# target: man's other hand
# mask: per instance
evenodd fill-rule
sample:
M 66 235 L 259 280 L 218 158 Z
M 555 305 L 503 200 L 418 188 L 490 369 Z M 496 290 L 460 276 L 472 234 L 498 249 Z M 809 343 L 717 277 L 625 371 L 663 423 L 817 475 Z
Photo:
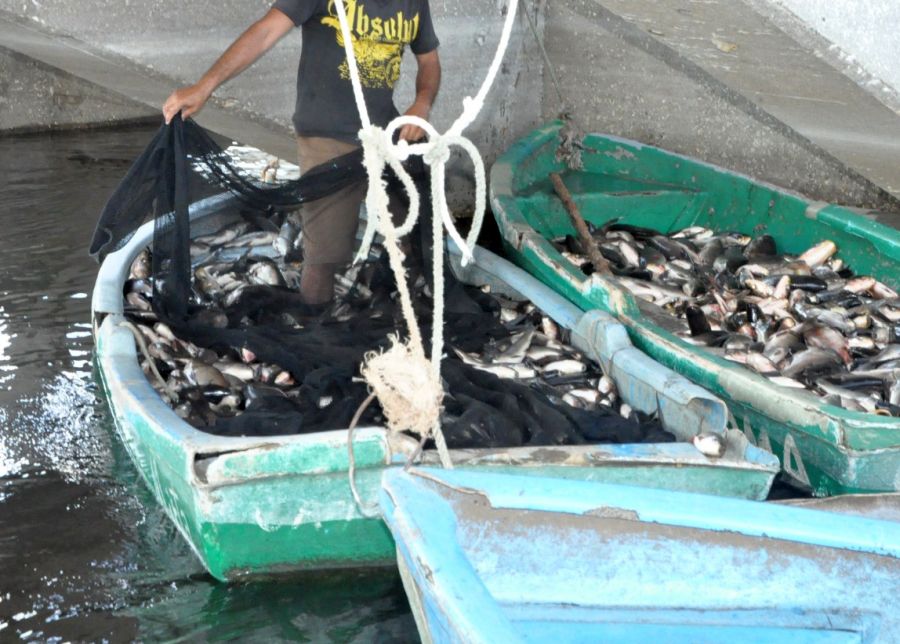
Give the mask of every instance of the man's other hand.
M 416 55 L 418 70 L 416 80 L 416 98 L 412 106 L 406 111 L 405 115 L 419 117 L 427 121 L 440 85 L 441 69 L 437 48 L 429 52 Z M 426 136 L 426 132 L 418 126 L 407 124 L 402 127 L 399 134 L 400 139 L 412 142 L 418 141 Z
M 165 119 L 167 125 L 178 113 L 180 111 L 184 120 L 197 113 L 201 110 L 211 95 L 205 88 L 198 84 L 189 87 L 181 88 L 173 92 L 166 101 L 162 109 Z
M 406 124 L 400 130 L 399 138 L 411 142 L 415 142 L 425 138 L 426 134 L 425 130 L 417 126 L 410 124 Z M 405 112 L 404 116 L 417 116 L 427 121 L 430 113 L 430 107 L 420 102 L 416 102 Z

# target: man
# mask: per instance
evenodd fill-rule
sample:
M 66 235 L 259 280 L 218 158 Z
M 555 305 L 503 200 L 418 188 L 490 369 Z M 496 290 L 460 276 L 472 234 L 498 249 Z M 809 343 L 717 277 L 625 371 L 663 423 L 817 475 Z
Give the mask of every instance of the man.
M 298 73 L 296 106 L 293 121 L 298 138 L 299 162 L 302 172 L 359 147 L 357 135 L 361 125 L 353 95 L 342 33 L 333 0 L 277 0 L 265 16 L 244 32 L 225 52 L 195 85 L 174 91 L 162 108 L 167 124 L 180 111 L 184 119 L 200 111 L 213 92 L 255 62 L 295 26 L 302 27 L 302 48 Z M 441 71 L 437 48 L 439 43 L 432 25 L 428 0 L 343 0 L 367 105 L 372 123 L 384 127 L 398 114 L 393 102 L 393 90 L 400 73 L 400 63 L 404 47 L 409 44 L 418 64 L 415 101 L 404 113 L 427 119 L 439 88 Z M 365 183 L 352 186 L 302 207 L 304 262 L 299 290 L 306 303 L 314 307 L 327 304 L 333 297 L 335 272 L 351 259 L 360 206 L 366 194 Z M 400 132 L 401 138 L 415 142 L 425 135 L 419 127 L 407 125 Z

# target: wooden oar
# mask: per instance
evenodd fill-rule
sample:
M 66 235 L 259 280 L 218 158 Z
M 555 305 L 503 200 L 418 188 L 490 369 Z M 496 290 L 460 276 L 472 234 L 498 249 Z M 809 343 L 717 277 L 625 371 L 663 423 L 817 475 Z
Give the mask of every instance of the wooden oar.
M 610 274 L 609 262 L 603 257 L 596 242 L 590 234 L 586 223 L 582 217 L 580 212 L 562 178 L 558 173 L 554 172 L 549 175 L 557 194 L 563 203 L 581 242 L 587 252 L 596 273 Z

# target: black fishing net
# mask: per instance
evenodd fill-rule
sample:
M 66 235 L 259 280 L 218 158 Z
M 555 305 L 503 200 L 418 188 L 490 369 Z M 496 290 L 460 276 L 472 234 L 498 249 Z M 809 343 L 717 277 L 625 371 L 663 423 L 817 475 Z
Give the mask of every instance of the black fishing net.
M 167 308 L 167 316 L 186 317 L 191 279 L 189 207 L 193 197 L 200 189 L 198 182 L 223 187 L 236 196 L 245 208 L 243 214 L 249 218 L 275 215 L 331 194 L 351 184 L 365 179 L 361 150 L 356 150 L 310 170 L 297 180 L 270 185 L 253 180 L 232 163 L 231 158 L 204 129 L 193 121 L 174 118 L 170 125 L 163 125 L 110 198 L 99 218 L 89 252 L 99 260 L 124 246 L 141 223 L 151 218 L 155 223 L 153 247 L 154 308 Z
M 397 303 L 395 282 L 383 253 L 374 252 L 368 262 L 350 271 L 340 297 L 323 311 L 310 309 L 283 278 L 295 269 L 249 247 L 235 255 L 208 255 L 202 258 L 205 282 L 198 277 L 198 256 L 192 259 L 189 207 L 199 187 L 224 186 L 241 203 L 241 236 L 280 229 L 291 210 L 365 178 L 359 150 L 305 173 L 299 180 L 269 186 L 244 174 L 200 126 L 176 119 L 159 132 L 128 173 L 102 213 L 90 252 L 99 258 L 123 246 L 140 223 L 151 217 L 155 222 L 152 250 L 152 273 L 147 280 L 133 279 L 126 285 L 127 313 L 147 334 L 152 359 L 177 398 L 171 402 L 181 416 L 203 431 L 228 436 L 296 434 L 345 428 L 369 393 L 358 372 L 366 352 L 386 347 L 390 333 L 407 332 Z M 656 419 L 633 413 L 624 417 L 613 408 L 580 409 L 561 401 L 562 389 L 572 378 L 561 374 L 522 382 L 503 378 L 467 364 L 455 353 L 476 354 L 522 333 L 532 334 L 542 321 L 540 311 L 530 311 L 501 323 L 499 299 L 458 282 L 446 269 L 446 341 L 449 356 L 442 365 L 447 394 L 441 422 L 450 447 L 487 447 L 574 444 L 590 442 L 632 443 L 673 441 Z M 415 307 L 424 338 L 431 333 L 430 208 L 426 198 L 412 242 L 409 266 L 416 292 Z M 221 286 L 227 276 L 242 276 L 273 266 L 278 277 L 277 283 L 246 283 L 226 294 Z M 429 194 L 428 175 L 421 163 L 410 171 L 422 195 Z M 382 424 L 381 408 L 374 403 L 364 413 L 361 424 Z M 178 339 L 166 344 L 151 330 L 162 322 Z M 602 373 L 577 374 L 582 381 L 595 381 Z M 234 376 L 241 369 L 251 372 L 250 377 Z M 387 178 L 396 190 L 398 181 Z

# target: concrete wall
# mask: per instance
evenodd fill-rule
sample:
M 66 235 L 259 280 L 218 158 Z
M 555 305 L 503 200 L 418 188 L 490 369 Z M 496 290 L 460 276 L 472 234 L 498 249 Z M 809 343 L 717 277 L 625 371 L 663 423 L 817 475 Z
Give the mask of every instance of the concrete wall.
M 894 0 L 772 0 L 777 4 L 787 8 L 807 25 L 850 56 L 849 60 L 853 60 L 875 77 L 890 86 L 896 91 L 900 91 L 900 39 L 897 34 L 900 24 L 900 3 Z
M 0 0 L 0 9 L 40 25 L 41 29 L 74 37 L 97 50 L 138 64 L 150 74 L 171 79 L 171 83 L 146 101 L 160 106 L 172 88 L 195 81 L 240 33 L 271 6 L 270 0 L 222 0 L 187 3 L 169 0 L 141 3 L 125 3 L 108 0 L 42 0 L 39 4 L 17 0 Z M 462 98 L 478 91 L 499 40 L 507 1 L 431 0 L 431 9 L 441 46 L 444 81 L 431 119 L 440 130 L 446 128 L 462 110 Z M 537 124 L 541 116 L 542 64 L 527 22 L 521 16 L 498 80 L 490 95 L 483 114 L 467 133 L 490 162 L 511 142 Z M 254 66 L 216 92 L 216 103 L 227 109 L 237 109 L 270 124 L 289 137 L 301 40 L 299 30 L 288 36 Z M 412 101 L 415 60 L 407 52 L 402 79 L 397 88 L 397 106 L 402 111 Z M 471 185 L 465 165 L 456 164 L 448 183 L 455 202 L 469 200 Z M 538 18 L 540 0 L 521 0 L 520 6 L 529 8 Z
M 882 192 L 821 151 L 667 45 L 658 35 L 671 34 L 671 25 L 636 25 L 623 17 L 624 11 L 612 12 L 603 0 L 561 0 L 548 4 L 545 37 L 550 58 L 560 77 L 564 96 L 571 104 L 584 130 L 607 132 L 653 144 L 736 170 L 819 199 L 848 204 L 872 206 L 882 203 Z M 551 118 L 560 110 L 549 72 L 544 74 L 544 117 Z
M 14 132 L 54 128 L 75 127 L 143 118 L 150 114 L 150 109 L 121 96 L 58 70 L 0 47 L 0 131 Z
M 531 12 L 562 81 L 562 90 L 585 129 L 610 132 L 665 147 L 795 189 L 816 198 L 858 206 L 896 208 L 868 178 L 885 187 L 900 190 L 900 172 L 884 173 L 879 169 L 892 167 L 897 140 L 886 145 L 883 135 L 897 124 L 855 95 L 857 87 L 759 15 L 757 0 L 522 0 L 522 8 Z M 236 36 L 270 6 L 270 0 L 201 0 L 189 3 L 166 0 L 138 3 L 99 0 L 0 1 L 0 21 L 9 14 L 47 31 L 74 37 L 72 50 L 87 61 L 74 71 L 116 88 L 156 110 L 175 86 L 195 81 Z M 199 121 L 215 130 L 285 157 L 294 156 L 289 129 L 301 35 L 296 31 L 241 76 L 221 88 Z M 468 132 L 489 163 L 513 141 L 540 122 L 556 116 L 561 106 L 527 21 L 521 14 L 510 49 L 482 116 Z M 462 97 L 475 93 L 487 69 L 498 40 L 508 0 L 431 0 L 444 69 L 444 83 L 431 119 L 442 130 L 460 113 Z M 467 164 L 455 164 L 449 182 L 454 207 L 470 203 L 471 187 Z M 402 111 L 412 98 L 414 61 L 408 58 L 396 96 Z M 111 59 L 110 69 L 90 72 L 90 60 Z M 794 96 L 800 89 L 794 83 L 802 73 L 807 96 Z M 829 101 L 817 101 L 815 96 L 828 82 Z M 736 43 L 738 52 L 722 51 Z

